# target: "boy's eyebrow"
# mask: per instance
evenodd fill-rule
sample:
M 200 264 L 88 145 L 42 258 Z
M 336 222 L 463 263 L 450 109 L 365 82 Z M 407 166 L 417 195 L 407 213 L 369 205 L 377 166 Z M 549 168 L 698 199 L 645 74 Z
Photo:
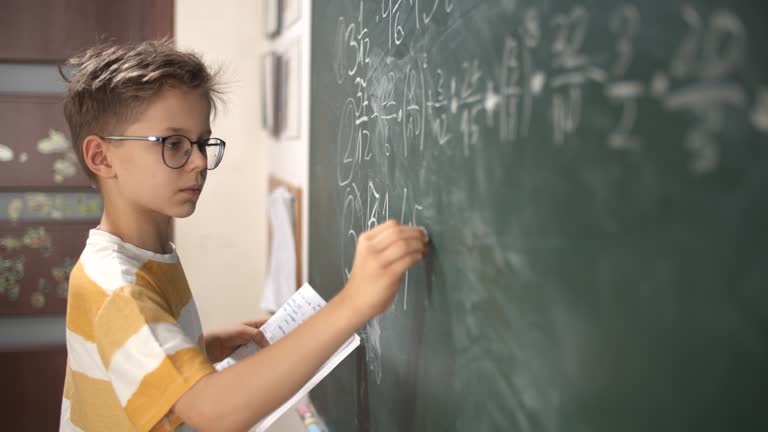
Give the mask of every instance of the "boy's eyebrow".
M 173 127 L 169 127 L 165 129 L 165 131 L 171 133 L 175 133 L 184 135 L 189 131 L 183 128 Z M 207 129 L 202 132 L 201 132 L 200 136 L 204 136 L 211 135 L 212 131 L 209 129 Z M 195 137 L 190 137 L 193 138 Z

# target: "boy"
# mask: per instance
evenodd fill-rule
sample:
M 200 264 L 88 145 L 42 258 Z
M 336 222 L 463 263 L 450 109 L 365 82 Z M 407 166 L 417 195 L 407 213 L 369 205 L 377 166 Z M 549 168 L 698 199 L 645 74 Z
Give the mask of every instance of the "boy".
M 425 232 L 390 221 L 359 237 L 353 269 L 345 287 L 323 308 L 292 333 L 253 356 L 215 374 L 211 364 L 222 359 L 247 340 L 263 340 L 258 331 L 259 322 L 250 322 L 210 335 L 202 335 L 199 317 L 179 260 L 169 237 L 171 219 L 193 214 L 208 173 L 222 161 L 225 141 L 211 137 L 209 118 L 219 95 L 215 78 L 196 55 L 177 51 L 167 42 L 148 42 L 136 45 L 107 45 L 87 51 L 67 62 L 78 69 L 68 78 L 65 112 L 75 151 L 84 169 L 102 195 L 105 209 L 99 226 L 89 232 L 88 242 L 70 278 L 67 320 L 68 365 L 62 407 L 61 429 L 87 431 L 172 430 L 182 423 L 204 431 L 246 430 L 295 393 L 349 336 L 392 302 L 404 272 L 425 255 L 428 240 Z

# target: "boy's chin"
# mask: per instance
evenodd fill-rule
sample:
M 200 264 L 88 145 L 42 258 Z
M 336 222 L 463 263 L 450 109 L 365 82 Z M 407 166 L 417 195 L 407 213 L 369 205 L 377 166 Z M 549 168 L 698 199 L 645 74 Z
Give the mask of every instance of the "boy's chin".
M 186 205 L 178 208 L 173 209 L 170 215 L 174 218 L 181 219 L 186 218 L 192 215 L 197 207 L 194 203 L 190 205 Z

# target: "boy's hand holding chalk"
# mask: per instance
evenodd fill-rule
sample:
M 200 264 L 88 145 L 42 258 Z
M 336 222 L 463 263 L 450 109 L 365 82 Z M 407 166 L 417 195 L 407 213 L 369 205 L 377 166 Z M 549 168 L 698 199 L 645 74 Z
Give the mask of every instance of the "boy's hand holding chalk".
M 429 238 L 425 229 L 421 227 L 405 226 L 394 220 L 390 220 L 360 235 L 350 277 L 344 291 L 355 299 L 369 319 L 384 311 L 393 301 L 403 275 L 411 266 L 422 259 L 426 254 Z

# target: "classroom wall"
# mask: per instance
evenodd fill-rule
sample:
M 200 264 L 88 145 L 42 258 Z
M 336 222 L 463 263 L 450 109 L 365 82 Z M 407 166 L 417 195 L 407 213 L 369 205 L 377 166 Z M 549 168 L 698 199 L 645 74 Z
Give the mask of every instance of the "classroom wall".
M 220 167 L 210 173 L 202 196 L 193 217 L 177 221 L 175 228 L 175 241 L 196 301 L 205 331 L 263 315 L 260 306 L 267 266 L 267 178 L 271 169 L 276 168 L 276 174 L 306 189 L 308 174 L 308 143 L 290 142 L 279 148 L 273 160 L 269 156 L 276 143 L 261 128 L 260 58 L 267 45 L 263 36 L 262 3 L 249 0 L 231 0 L 214 4 L 203 0 L 177 0 L 175 4 L 175 33 L 178 46 L 200 52 L 207 62 L 222 66 L 227 87 L 227 102 L 212 124 L 213 133 L 227 142 L 225 157 Z M 296 413 L 289 410 L 269 428 L 269 432 L 295 432 L 306 430 Z M 308 137 L 308 114 L 302 124 L 302 136 Z M 304 96 L 304 107 L 308 107 L 308 96 Z
M 310 58 L 311 10 L 312 0 L 292 0 L 301 3 L 301 17 L 294 25 L 284 27 L 279 35 L 269 41 L 270 49 L 277 52 L 283 52 L 296 41 L 300 39 L 301 47 L 301 98 L 300 133 L 298 138 L 268 137 L 270 144 L 270 172 L 274 175 L 286 180 L 301 188 L 304 194 L 303 199 L 302 230 L 303 234 L 302 249 L 302 281 L 308 280 L 309 196 L 310 192 L 308 180 L 309 174 L 309 138 Z
M 228 142 L 222 165 L 210 173 L 195 215 L 177 222 L 175 229 L 175 241 L 200 312 L 205 331 L 263 315 L 259 305 L 265 280 L 267 231 L 266 208 L 266 181 L 269 168 L 269 158 L 266 137 L 260 126 L 259 56 L 263 48 L 261 10 L 259 2 L 240 0 L 213 3 L 203 0 L 182 0 L 175 4 L 175 32 L 178 46 L 198 51 L 209 64 L 223 66 L 227 95 L 226 104 L 212 123 L 213 134 Z

